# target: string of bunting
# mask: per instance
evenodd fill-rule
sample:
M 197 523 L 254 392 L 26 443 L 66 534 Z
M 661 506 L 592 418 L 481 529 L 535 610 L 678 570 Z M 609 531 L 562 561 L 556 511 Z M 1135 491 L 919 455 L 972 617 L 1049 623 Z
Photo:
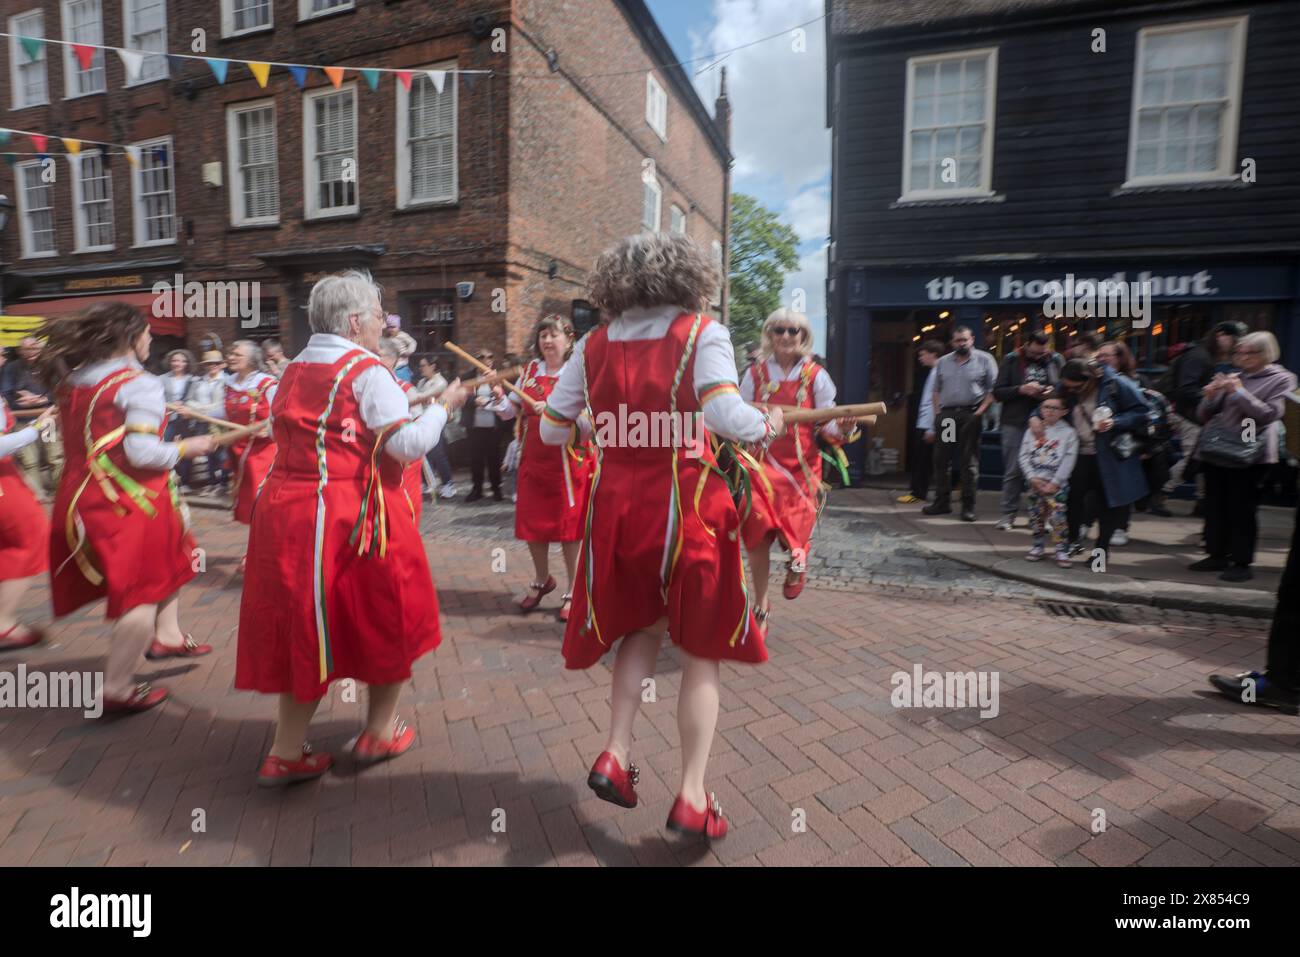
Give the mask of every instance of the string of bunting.
M 56 141 L 62 144 L 67 156 L 78 156 L 84 146 L 109 147 L 100 155 L 125 155 L 132 166 L 137 166 L 142 156 L 147 151 L 162 162 L 166 161 L 166 149 L 162 146 L 140 147 L 135 145 L 60 136 L 32 131 L 0 128 L 0 155 L 9 166 L 14 166 L 19 156 L 36 156 L 43 159 L 53 156 L 50 146 Z M 2 151 L 9 144 L 14 134 L 26 136 L 35 150 L 30 152 Z

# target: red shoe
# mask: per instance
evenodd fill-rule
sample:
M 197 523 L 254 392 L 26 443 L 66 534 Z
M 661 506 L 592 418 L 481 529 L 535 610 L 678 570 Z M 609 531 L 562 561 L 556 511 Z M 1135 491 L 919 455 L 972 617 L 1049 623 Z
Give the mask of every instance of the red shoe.
M 146 653 L 145 657 L 149 660 L 160 660 L 172 658 L 186 658 L 206 656 L 214 650 L 210 644 L 198 644 L 190 634 L 185 634 L 183 643 L 178 646 L 166 645 L 155 639 Z
M 137 713 L 149 710 L 159 705 L 169 697 L 169 692 L 163 688 L 153 688 L 147 683 L 140 683 L 127 698 L 118 699 L 103 695 L 103 713 Z
M 789 570 L 783 588 L 783 594 L 786 599 L 793 600 L 800 595 L 806 582 L 807 575 L 805 562 L 791 560 Z
M 672 808 L 666 826 L 669 830 L 679 833 L 693 835 L 702 835 L 711 840 L 720 840 L 726 837 L 728 829 L 728 822 L 721 814 L 720 806 L 714 794 L 710 793 L 708 803 L 704 810 L 697 811 L 689 806 L 685 798 L 679 795 Z
M 531 583 L 530 588 L 536 590 L 536 594 L 527 596 L 518 603 L 520 609 L 525 613 L 531 612 L 538 606 L 543 598 L 558 586 L 553 576 L 549 576 L 545 583 Z
M 328 771 L 334 763 L 332 756 L 327 753 L 312 754 L 309 746 L 304 745 L 301 760 L 289 761 L 268 754 L 259 770 L 258 784 L 263 787 L 281 787 L 319 777 Z
M 629 762 L 628 768 L 625 772 L 618 761 L 609 751 L 605 751 L 598 757 L 588 776 L 588 785 L 601 799 L 625 808 L 636 808 L 638 801 L 635 786 L 639 781 L 639 770 L 636 765 Z
M 567 623 L 569 619 L 572 599 L 572 593 L 562 595 L 562 606 L 557 612 L 557 620 L 562 623 Z
M 43 641 L 46 635 L 40 630 L 21 625 L 17 624 L 0 634 L 0 652 L 12 651 L 33 646 Z M 22 634 L 14 635 L 21 628 Z
M 397 720 L 392 737 L 385 741 L 367 732 L 362 733 L 353 748 L 353 757 L 358 764 L 368 765 L 396 758 L 410 749 L 415 742 L 415 732 L 402 719 Z

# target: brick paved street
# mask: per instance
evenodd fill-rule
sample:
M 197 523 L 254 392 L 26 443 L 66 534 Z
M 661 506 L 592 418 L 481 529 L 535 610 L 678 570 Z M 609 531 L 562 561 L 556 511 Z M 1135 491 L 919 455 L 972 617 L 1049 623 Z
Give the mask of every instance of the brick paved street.
M 605 739 L 608 669 L 566 673 L 558 652 L 562 627 L 542 613 L 525 619 L 512 611 L 514 597 L 531 573 L 524 549 L 509 537 L 510 506 L 453 504 L 425 510 L 429 552 L 444 611 L 444 645 L 419 663 L 403 711 L 418 725 L 418 747 L 400 761 L 356 774 L 347 759 L 325 779 L 283 792 L 260 791 L 253 776 L 270 739 L 272 700 L 231 690 L 244 528 L 228 525 L 222 512 L 195 510 L 208 568 L 184 594 L 184 621 L 218 652 L 195 665 L 145 665 L 142 674 L 172 687 L 173 701 L 148 715 L 93 723 L 74 711 L 0 711 L 0 865 L 119 864 L 839 864 L 1044 865 L 1293 864 L 1300 860 L 1300 726 L 1294 718 L 1244 710 L 1207 693 L 1206 673 L 1262 662 L 1264 623 L 1127 606 L 1124 624 L 1053 616 L 1027 588 L 903 546 L 836 507 L 832 498 L 812 583 L 796 604 L 776 599 L 770 663 L 758 668 L 724 666 L 724 697 L 709 779 L 734 829 L 717 847 L 677 843 L 662 828 L 676 781 L 676 656 L 664 653 L 656 703 L 644 706 L 634 758 L 642 768 L 641 807 L 629 812 L 593 798 L 584 775 Z M 919 664 L 930 670 L 999 672 L 999 716 L 981 720 L 976 710 L 894 709 L 890 676 Z M 105 646 L 102 621 L 80 615 L 57 626 L 47 647 L 2 662 L 49 670 L 93 668 Z M 312 743 L 339 752 L 359 730 L 360 707 L 335 692 L 317 716 Z M 49 614 L 43 588 L 28 596 L 29 620 Z M 509 571 L 492 572 L 494 548 L 504 548 Z M 1092 832 L 1097 808 L 1105 812 L 1105 832 Z M 207 822 L 203 834 L 190 827 L 200 809 Z

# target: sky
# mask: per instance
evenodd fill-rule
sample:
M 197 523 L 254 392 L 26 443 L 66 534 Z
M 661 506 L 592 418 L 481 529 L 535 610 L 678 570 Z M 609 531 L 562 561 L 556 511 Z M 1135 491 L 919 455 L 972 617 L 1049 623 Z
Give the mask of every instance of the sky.
M 707 57 L 684 66 L 711 113 L 718 90 L 720 66 L 726 65 L 732 113 L 733 190 L 753 195 L 799 235 L 800 268 L 788 276 L 782 305 L 791 305 L 795 290 L 803 290 L 819 353 L 825 350 L 825 285 L 830 203 L 830 133 L 825 124 L 825 53 L 824 0 L 645 0 L 680 61 Z M 775 34 L 782 35 L 758 44 L 752 42 Z M 804 23 L 802 37 L 792 31 Z M 752 43 L 727 55 L 724 51 Z

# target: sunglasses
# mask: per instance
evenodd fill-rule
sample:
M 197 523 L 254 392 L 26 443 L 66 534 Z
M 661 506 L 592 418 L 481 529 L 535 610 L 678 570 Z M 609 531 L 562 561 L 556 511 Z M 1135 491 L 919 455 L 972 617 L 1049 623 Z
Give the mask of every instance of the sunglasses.
M 777 336 L 792 335 L 792 336 L 801 334 L 801 329 L 797 327 L 777 326 L 772 328 L 772 335 Z

